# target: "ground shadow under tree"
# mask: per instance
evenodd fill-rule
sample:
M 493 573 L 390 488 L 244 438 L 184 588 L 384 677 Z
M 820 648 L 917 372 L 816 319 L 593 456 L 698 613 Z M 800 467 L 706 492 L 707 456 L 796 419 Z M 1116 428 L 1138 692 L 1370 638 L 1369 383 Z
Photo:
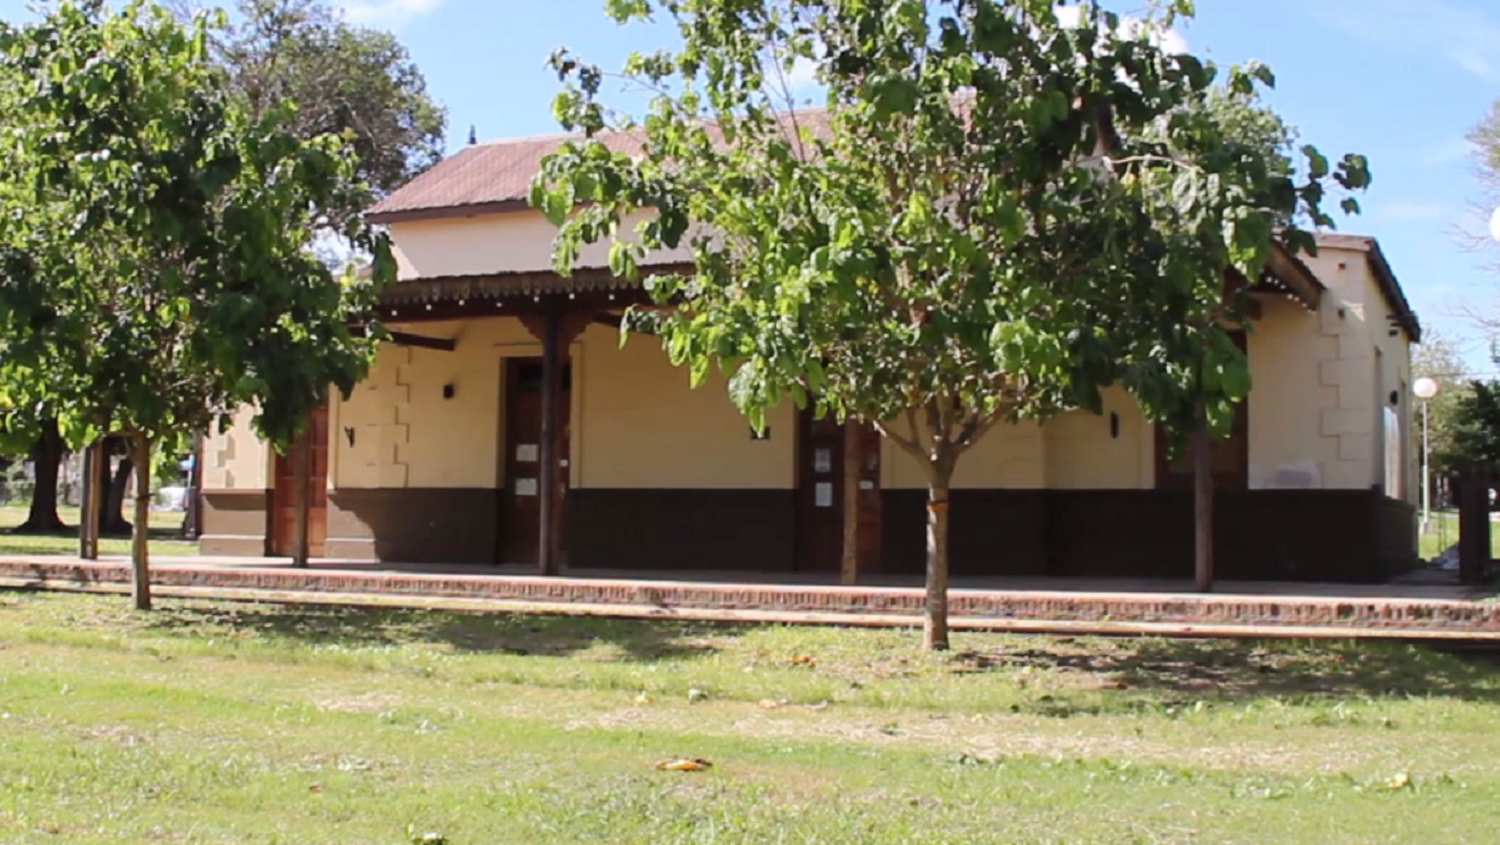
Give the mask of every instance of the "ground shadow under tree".
M 340 606 L 247 605 L 224 607 L 171 607 L 156 611 L 148 627 L 160 631 L 191 630 L 205 625 L 226 626 L 311 644 L 361 648 L 412 645 L 443 645 L 460 653 L 565 656 L 606 643 L 618 648 L 626 661 L 644 663 L 712 654 L 717 650 L 707 639 L 743 630 L 737 626 L 695 622 L 627 620 L 603 617 L 573 617 L 500 614 L 471 614 L 404 609 L 353 608 Z

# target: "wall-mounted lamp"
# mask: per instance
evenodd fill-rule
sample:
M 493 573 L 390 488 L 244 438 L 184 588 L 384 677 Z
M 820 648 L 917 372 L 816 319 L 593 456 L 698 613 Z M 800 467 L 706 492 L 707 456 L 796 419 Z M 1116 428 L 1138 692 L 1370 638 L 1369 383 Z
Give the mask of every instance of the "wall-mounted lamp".
M 1389 401 L 1392 406 L 1399 406 L 1400 402 L 1400 395 L 1399 391 L 1394 390 L 1389 393 Z
M 343 429 L 347 442 L 351 448 L 354 447 L 356 431 L 354 427 L 346 427 Z
M 456 393 L 456 386 L 452 381 L 443 385 L 442 390 L 443 399 L 448 400 L 453 399 Z

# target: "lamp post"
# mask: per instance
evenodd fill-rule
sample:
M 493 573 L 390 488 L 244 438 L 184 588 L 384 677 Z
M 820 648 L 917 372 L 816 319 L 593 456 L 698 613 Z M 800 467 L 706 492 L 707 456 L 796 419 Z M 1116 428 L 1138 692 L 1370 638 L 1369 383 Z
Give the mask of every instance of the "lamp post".
M 1430 400 L 1438 394 L 1439 384 L 1431 378 L 1424 377 L 1416 380 L 1412 387 L 1413 392 L 1422 402 L 1422 513 L 1421 530 L 1424 534 L 1429 528 L 1431 510 L 1430 503 L 1431 491 L 1430 472 L 1429 419 L 1428 407 Z

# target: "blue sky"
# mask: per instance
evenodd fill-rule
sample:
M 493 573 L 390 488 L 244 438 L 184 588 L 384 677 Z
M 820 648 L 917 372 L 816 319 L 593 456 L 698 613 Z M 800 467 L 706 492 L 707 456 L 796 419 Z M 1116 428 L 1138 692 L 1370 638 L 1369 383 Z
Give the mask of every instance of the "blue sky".
M 1464 135 L 1500 95 L 1500 3 L 1495 0 L 1198 0 L 1198 17 L 1179 29 L 1191 51 L 1226 64 L 1258 59 L 1272 66 L 1279 80 L 1268 101 L 1310 142 L 1332 157 L 1355 151 L 1370 157 L 1375 178 L 1361 217 L 1340 219 L 1340 230 L 1377 236 L 1425 325 L 1466 341 L 1466 356 L 1475 371 L 1493 372 L 1486 346 L 1460 308 L 1495 311 L 1500 303 L 1500 276 L 1484 270 L 1486 259 L 1461 248 L 1454 229 L 1483 230 L 1470 205 L 1480 197 Z M 607 67 L 617 67 L 631 48 L 660 46 L 666 35 L 656 30 L 618 27 L 603 14 L 603 0 L 340 0 L 352 20 L 396 31 L 423 69 L 433 94 L 450 110 L 449 149 L 461 147 L 472 124 L 482 139 L 558 131 L 549 106 L 558 84 L 544 63 L 559 44 Z M 0 0 L 0 13 L 12 20 L 23 15 L 28 0 Z M 1144 6 L 1144 0 L 1123 0 L 1121 12 Z

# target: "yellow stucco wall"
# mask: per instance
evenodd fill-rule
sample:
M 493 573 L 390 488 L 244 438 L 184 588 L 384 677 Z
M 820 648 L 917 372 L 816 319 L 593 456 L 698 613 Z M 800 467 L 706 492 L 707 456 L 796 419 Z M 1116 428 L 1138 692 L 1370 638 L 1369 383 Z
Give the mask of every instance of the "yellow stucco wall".
M 687 489 L 740 488 L 791 488 L 794 484 L 795 416 L 789 402 L 769 415 L 769 439 L 752 440 L 748 423 L 727 397 L 726 378 L 716 371 L 696 391 L 689 388 L 687 370 L 671 367 L 656 338 L 633 335 L 622 350 L 616 331 L 606 326 L 593 326 L 585 333 L 580 399 L 581 425 L 574 428 L 580 474 L 578 486 L 594 488 L 664 488 Z
M 556 230 L 538 211 L 524 210 L 459 218 L 392 223 L 391 232 L 400 279 L 513 272 L 540 272 L 552 270 L 552 248 Z M 576 264 L 577 267 L 608 267 L 608 242 L 584 247 Z M 690 260 L 691 252 L 687 245 L 676 250 L 660 252 L 651 258 L 654 262 Z M 647 215 L 638 213 L 628 218 L 624 230 L 629 231 Z
M 1277 472 L 1311 461 L 1319 468 L 1319 487 L 1361 490 L 1384 482 L 1383 415 L 1386 406 L 1396 409 L 1404 433 L 1411 424 L 1409 338 L 1399 329 L 1393 337 L 1388 317 L 1392 313 L 1363 251 L 1323 247 L 1317 256 L 1303 257 L 1328 289 L 1318 314 L 1299 316 L 1294 305 L 1272 300 L 1250 343 L 1253 381 L 1251 435 L 1252 482 L 1276 487 Z M 1413 451 L 1406 445 L 1401 459 L 1407 469 L 1399 495 L 1412 499 Z M 1398 405 L 1389 406 L 1390 391 L 1398 392 Z M 1313 410 L 1317 413 L 1317 427 L 1311 427 Z M 1316 383 L 1312 382 L 1312 364 L 1316 363 Z
M 206 490 L 265 490 L 271 486 L 270 475 L 272 452 L 268 445 L 258 438 L 250 424 L 256 412 L 251 406 L 238 411 L 229 430 L 223 433 L 215 431 L 204 441 L 202 483 Z
M 1002 424 L 994 427 L 976 444 L 961 456 L 955 470 L 952 485 L 953 489 L 1011 488 L 1037 488 L 1045 485 L 1045 444 L 1041 428 L 1032 422 L 1014 425 Z M 889 441 L 882 443 L 882 488 L 905 489 L 926 488 L 927 480 L 917 460 Z M 904 431 L 904 422 L 896 427 Z
M 1152 487 L 1155 483 L 1155 447 L 1154 428 L 1146 419 L 1135 399 L 1121 387 L 1104 390 L 1102 414 L 1074 411 L 1048 420 L 1044 426 L 1047 448 L 1047 486 L 1060 489 L 1135 489 Z M 1119 416 L 1119 435 L 1114 437 L 1111 427 L 1111 414 Z

